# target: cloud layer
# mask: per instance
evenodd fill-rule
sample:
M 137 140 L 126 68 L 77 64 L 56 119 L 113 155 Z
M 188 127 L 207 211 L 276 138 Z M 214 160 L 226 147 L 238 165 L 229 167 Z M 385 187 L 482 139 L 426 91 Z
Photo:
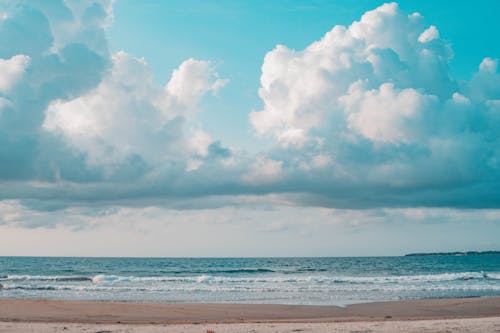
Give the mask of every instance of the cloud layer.
M 217 133 L 207 133 L 200 119 L 204 101 L 231 82 L 219 76 L 213 62 L 186 58 L 174 71 L 164 85 L 157 84 L 146 60 L 122 51 L 110 55 L 105 29 L 112 23 L 112 2 L 23 1 L 0 5 L 0 70 L 0 199 L 11 200 L 35 210 L 55 210 L 92 203 L 141 206 L 160 205 L 191 209 L 213 204 L 212 197 L 220 197 L 215 207 L 234 206 L 233 196 L 276 194 L 291 205 L 320 206 L 339 208 L 427 207 L 500 207 L 500 78 L 497 59 L 485 57 L 467 82 L 451 78 L 449 67 L 453 54 L 450 44 L 440 37 L 438 27 L 427 24 L 421 14 L 405 14 L 395 3 L 386 4 L 366 13 L 349 27 L 337 26 L 300 52 L 278 44 L 263 60 L 259 93 L 263 109 L 249 113 L 249 120 L 257 135 L 269 137 L 275 143 L 271 149 L 252 154 L 217 139 Z
M 418 208 L 395 209 L 346 210 L 314 207 L 294 207 L 272 196 L 244 197 L 247 202 L 246 206 L 237 205 L 222 208 L 200 207 L 196 210 L 181 210 L 155 206 L 139 207 L 75 207 L 46 212 L 26 208 L 14 200 L 0 203 L 1 238 L 0 249 L 3 255 L 36 255 L 101 256 L 189 256 L 193 257 L 206 256 L 224 257 L 231 256 L 322 256 L 335 254 L 344 256 L 363 255 L 395 255 L 424 251 L 451 251 L 471 249 L 498 249 L 499 217 L 499 210 L 422 209 Z

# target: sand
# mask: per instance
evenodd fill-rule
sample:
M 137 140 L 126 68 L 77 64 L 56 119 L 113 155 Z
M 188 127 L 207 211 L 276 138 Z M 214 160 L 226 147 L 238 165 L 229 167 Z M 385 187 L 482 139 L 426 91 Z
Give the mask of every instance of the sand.
M 12 299 L 0 299 L 0 332 L 157 332 L 205 332 L 212 330 L 217 333 L 224 332 L 351 332 L 359 332 L 500 332 L 500 297 L 482 298 L 418 300 L 412 301 L 384 302 L 350 305 L 346 307 L 324 306 L 256 305 L 230 304 L 143 303 L 64 301 Z
M 463 333 L 467 332 L 490 333 L 500 332 L 500 318 L 495 316 L 490 318 L 476 318 L 458 319 L 426 320 L 371 322 L 310 323 L 279 323 L 207 324 L 195 325 L 191 324 L 177 325 L 160 325 L 106 324 L 22 323 L 0 323 L 0 333 L 22 333 L 34 332 L 39 333 L 68 332 L 103 333 L 130 333 L 134 332 L 143 333 L 205 333 L 210 330 L 216 333 L 227 333 L 231 332 L 244 333 L 295 333 L 299 332 L 308 333 L 314 332 L 319 333 L 400 333 L 404 332 L 421 333 L 430 333 L 434 332 L 445 333 Z

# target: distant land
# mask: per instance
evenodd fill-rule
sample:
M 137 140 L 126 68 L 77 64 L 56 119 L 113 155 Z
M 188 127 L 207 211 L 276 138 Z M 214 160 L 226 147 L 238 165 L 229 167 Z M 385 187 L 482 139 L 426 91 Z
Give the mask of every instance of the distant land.
M 448 252 L 428 253 L 415 253 L 405 254 L 405 256 L 447 256 L 445 255 L 452 256 L 465 256 L 472 255 L 470 256 L 479 255 L 500 255 L 500 251 L 467 251 L 465 252 Z

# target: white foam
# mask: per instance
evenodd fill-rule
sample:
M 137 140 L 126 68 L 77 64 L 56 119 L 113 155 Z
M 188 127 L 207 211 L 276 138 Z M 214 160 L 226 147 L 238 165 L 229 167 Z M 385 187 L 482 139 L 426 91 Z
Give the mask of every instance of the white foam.
M 482 280 L 500 280 L 500 272 L 491 272 L 487 273 L 479 272 L 460 272 L 456 273 L 448 273 L 421 275 L 379 276 L 343 276 L 321 275 L 281 275 L 246 277 L 219 276 L 209 275 L 181 276 L 149 276 L 144 277 L 111 275 L 100 274 L 92 277 L 78 276 L 53 276 L 31 275 L 9 275 L 0 279 L 2 281 L 52 281 L 83 283 L 90 281 L 95 284 L 118 283 L 181 283 L 212 284 L 238 284 L 245 283 L 249 284 L 264 283 L 307 284 L 381 284 L 400 283 L 404 284 L 415 283 L 448 282 L 455 281 Z
M 500 273 L 486 273 L 486 277 L 490 279 L 499 280 L 500 280 Z

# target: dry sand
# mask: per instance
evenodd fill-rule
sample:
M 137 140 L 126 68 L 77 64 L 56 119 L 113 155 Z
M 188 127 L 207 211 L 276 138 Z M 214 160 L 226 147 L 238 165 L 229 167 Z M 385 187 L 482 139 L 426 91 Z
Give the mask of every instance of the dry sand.
M 134 332 L 141 333 L 205 333 L 210 330 L 216 333 L 300 333 L 341 333 L 400 333 L 405 332 L 420 333 L 424 332 L 455 333 L 475 332 L 482 333 L 495 333 L 500 332 L 500 317 L 488 317 L 484 318 L 448 319 L 393 321 L 336 322 L 324 323 L 264 323 L 202 324 L 198 325 L 190 324 L 175 325 L 161 324 L 154 325 L 112 324 L 39 323 L 24 323 L 0 322 L 0 333 L 26 333 L 30 332 L 43 333 L 63 332 L 71 333 L 75 332 L 96 333 L 130 333 Z
M 500 297 L 489 298 L 443 299 L 372 303 L 351 305 L 346 307 L 325 306 L 254 305 L 232 304 L 139 303 L 113 302 L 95 302 L 7 299 L 0 299 L 0 332 L 152 332 L 205 332 L 212 330 L 217 333 L 224 332 L 359 332 L 372 333 L 381 332 L 500 332 Z

